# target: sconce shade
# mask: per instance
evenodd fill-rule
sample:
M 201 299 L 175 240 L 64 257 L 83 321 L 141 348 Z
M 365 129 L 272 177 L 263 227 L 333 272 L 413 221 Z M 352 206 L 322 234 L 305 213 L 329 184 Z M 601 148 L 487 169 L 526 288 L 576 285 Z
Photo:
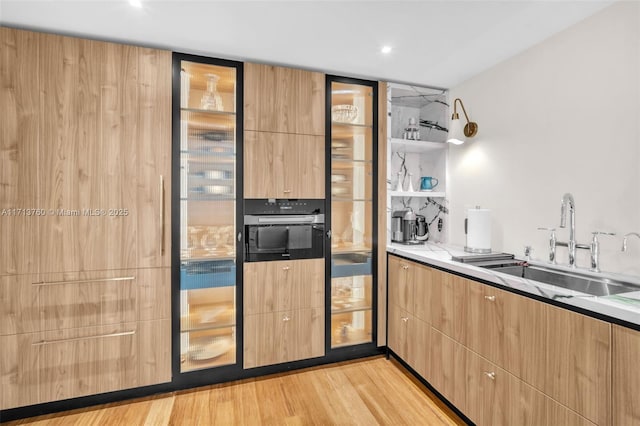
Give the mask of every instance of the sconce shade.
M 447 142 L 451 143 L 455 145 L 460 145 L 464 143 L 463 128 L 461 121 L 455 113 L 455 119 L 453 116 L 449 127 L 449 132 Z
M 465 139 L 477 135 L 478 127 L 477 123 L 470 121 L 463 104 L 461 98 L 456 98 L 454 101 L 454 108 L 449 129 L 449 134 L 447 142 L 459 145 L 464 143 Z M 464 114 L 467 123 L 463 126 L 456 108 L 458 102 L 459 102 Z

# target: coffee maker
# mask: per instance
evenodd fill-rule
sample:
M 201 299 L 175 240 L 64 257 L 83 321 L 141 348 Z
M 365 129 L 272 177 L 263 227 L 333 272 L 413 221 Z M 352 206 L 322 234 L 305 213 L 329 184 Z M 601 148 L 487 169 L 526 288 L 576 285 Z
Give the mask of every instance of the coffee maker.
M 422 242 L 417 239 L 417 217 L 411 208 L 403 210 L 394 211 L 392 215 L 392 222 L 391 226 L 392 234 L 391 238 L 392 242 L 395 242 L 403 244 L 421 244 Z

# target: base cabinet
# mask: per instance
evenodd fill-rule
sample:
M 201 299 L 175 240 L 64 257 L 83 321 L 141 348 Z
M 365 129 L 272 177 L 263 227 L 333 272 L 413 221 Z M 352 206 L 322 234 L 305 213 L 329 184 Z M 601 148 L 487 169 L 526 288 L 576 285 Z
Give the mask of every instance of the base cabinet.
M 324 355 L 325 324 L 324 319 L 324 272 L 325 264 L 323 259 L 303 259 L 305 260 L 254 262 L 244 264 L 243 303 L 244 313 L 244 368 L 251 368 L 316 357 Z
M 638 396 L 640 392 L 640 370 L 637 363 L 640 359 L 640 332 L 619 326 L 613 326 L 612 335 L 612 342 L 613 346 L 612 357 L 612 403 L 613 425 L 624 425 L 635 426 L 640 425 L 640 404 L 638 404 Z
M 610 395 L 611 391 L 610 324 L 416 263 L 389 255 L 389 298 L 388 339 L 389 347 L 477 425 L 586 425 L 590 424 L 607 425 L 611 423 Z M 618 356 L 618 363 L 632 370 L 630 358 L 625 362 L 623 349 Z M 633 393 L 632 385 L 624 384 L 620 386 L 626 393 Z M 421 323 L 427 328 L 428 333 L 414 325 Z M 631 346 L 623 336 L 621 347 Z M 423 323 L 417 316 L 427 319 Z
M 0 337 L 0 378 L 3 390 L 0 408 L 5 409 L 138 387 L 171 380 L 170 347 L 170 321 L 166 319 L 150 321 L 12 335 Z
M 251 368 L 322 356 L 324 355 L 324 308 L 316 308 L 251 315 L 245 317 L 244 336 L 244 368 Z

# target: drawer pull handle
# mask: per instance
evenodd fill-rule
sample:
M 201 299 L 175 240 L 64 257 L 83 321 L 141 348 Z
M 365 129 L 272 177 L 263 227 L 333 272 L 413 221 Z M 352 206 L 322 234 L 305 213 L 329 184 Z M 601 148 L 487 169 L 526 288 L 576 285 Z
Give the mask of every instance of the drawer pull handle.
M 282 321 L 286 322 L 290 321 L 290 317 L 288 316 L 284 316 L 282 319 Z
M 492 302 L 496 300 L 496 298 L 493 294 L 492 296 L 484 296 L 485 299 Z
M 286 189 L 282 191 L 285 193 L 291 193 L 291 191 L 289 188 L 288 190 Z
M 492 380 L 495 380 L 495 372 L 484 372 L 484 376 L 485 375 Z
M 81 337 L 64 339 L 52 340 L 40 340 L 42 341 L 32 343 L 32 346 L 40 346 L 57 343 L 71 342 L 76 341 L 94 339 L 114 337 L 126 336 L 135 334 L 135 330 L 130 330 L 132 331 L 119 332 L 107 334 L 87 336 Z
M 402 268 L 405 270 L 409 269 L 409 266 L 407 265 L 402 265 Z
M 43 281 L 32 283 L 32 285 L 39 286 L 53 285 L 72 284 L 90 283 L 101 282 L 127 281 L 135 280 L 135 276 L 129 276 L 127 277 L 102 278 L 79 280 L 48 281 Z
M 290 269 L 290 267 L 289 266 L 285 266 L 281 268 L 285 271 L 291 270 Z
M 163 256 L 165 251 L 165 222 L 164 209 L 165 201 L 164 180 L 164 176 L 160 174 L 160 189 L 159 187 L 160 193 L 159 215 L 160 231 L 160 255 Z
M 406 317 L 401 317 L 401 320 L 404 322 L 408 322 L 408 319 L 410 318 Z

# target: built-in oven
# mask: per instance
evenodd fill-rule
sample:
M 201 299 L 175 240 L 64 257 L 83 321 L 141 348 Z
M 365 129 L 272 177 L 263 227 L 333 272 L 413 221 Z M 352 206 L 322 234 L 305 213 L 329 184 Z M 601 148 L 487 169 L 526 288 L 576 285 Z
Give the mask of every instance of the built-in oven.
M 320 258 L 324 257 L 324 200 L 310 199 L 248 199 L 244 201 L 245 247 L 245 261 L 250 262 L 295 259 Z

